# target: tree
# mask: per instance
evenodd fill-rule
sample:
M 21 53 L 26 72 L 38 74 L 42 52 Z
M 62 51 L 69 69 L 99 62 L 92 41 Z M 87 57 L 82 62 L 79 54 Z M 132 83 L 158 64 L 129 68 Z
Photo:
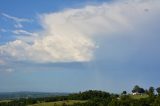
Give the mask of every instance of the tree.
M 147 90 L 149 89 L 145 89 L 145 92 L 147 95 L 149 91 Z
M 150 87 L 148 93 L 149 91 L 149 95 L 152 96 L 154 95 L 154 87 Z
M 160 96 L 160 88 L 159 86 L 156 90 L 159 96 Z
M 126 95 L 127 93 L 128 92 L 124 91 L 123 90 L 122 95 Z
M 132 91 L 133 93 L 137 92 L 138 93 L 144 93 L 145 91 L 145 90 L 137 85 L 135 86 L 134 87 Z
M 133 93 L 138 92 L 140 91 L 140 87 L 137 85 L 135 85 L 132 91 Z
M 142 88 L 140 88 L 139 91 L 139 93 L 145 93 L 145 90 Z

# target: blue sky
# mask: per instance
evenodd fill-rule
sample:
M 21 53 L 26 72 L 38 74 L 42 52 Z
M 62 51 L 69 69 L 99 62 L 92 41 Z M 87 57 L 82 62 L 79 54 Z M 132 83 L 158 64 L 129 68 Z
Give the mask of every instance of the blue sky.
M 160 45 L 159 41 L 160 25 L 159 26 L 160 18 L 160 4 L 159 0 L 134 0 L 73 0 L 47 0 L 49 1 L 17 0 L 12 1 L 4 0 L 0 2 L 0 85 L 0 92 L 15 91 L 32 91 L 55 92 L 77 92 L 92 89 L 103 90 L 113 92 L 120 92 L 124 90 L 130 91 L 133 86 L 137 84 L 145 88 L 152 86 L 156 87 L 160 86 L 160 80 L 159 76 L 160 72 Z

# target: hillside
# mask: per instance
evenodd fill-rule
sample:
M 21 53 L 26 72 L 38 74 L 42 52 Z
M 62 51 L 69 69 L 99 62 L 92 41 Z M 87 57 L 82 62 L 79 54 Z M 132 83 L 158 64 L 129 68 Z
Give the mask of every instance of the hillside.
M 1 91 L 0 96 L 0 100 L 11 99 L 27 98 L 34 98 L 47 97 L 60 96 L 64 96 L 69 94 L 67 93 L 62 93 L 54 92 L 56 93 L 42 92 L 4 92 L 2 93 Z
M 8 99 L 0 101 L 0 106 L 160 106 L 160 87 L 159 87 L 156 89 L 157 93 L 155 93 L 155 88 L 151 87 L 147 90 L 145 90 L 142 88 L 136 85 L 132 90 L 133 94 L 124 91 L 120 94 L 111 93 L 103 91 L 95 90 L 90 90 L 82 92 L 77 93 L 65 94 L 57 93 L 59 94 L 53 93 L 55 95 L 51 96 L 51 94 L 45 93 L 29 93 L 27 94 L 27 92 L 23 93 L 21 93 L 26 95 L 32 94 L 32 96 L 36 95 L 35 97 L 31 97 L 14 99 Z M 44 97 L 37 97 L 40 96 L 39 95 Z M 20 95 L 23 97 L 25 96 Z M 46 95 L 48 94 L 49 96 Z

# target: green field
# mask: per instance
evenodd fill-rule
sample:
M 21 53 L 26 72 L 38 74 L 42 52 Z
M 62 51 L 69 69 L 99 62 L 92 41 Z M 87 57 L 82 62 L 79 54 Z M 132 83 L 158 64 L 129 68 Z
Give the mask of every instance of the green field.
M 11 102 L 13 100 L 0 100 L 0 103 L 5 102 Z
M 140 94 L 138 95 L 130 95 L 131 98 L 136 99 L 140 99 L 150 97 L 146 94 Z
M 41 103 L 30 105 L 28 106 L 62 106 L 65 102 L 65 104 L 70 105 L 77 103 L 84 103 L 88 101 L 76 100 L 65 100 L 67 101 L 63 101 L 51 102 L 47 102 Z

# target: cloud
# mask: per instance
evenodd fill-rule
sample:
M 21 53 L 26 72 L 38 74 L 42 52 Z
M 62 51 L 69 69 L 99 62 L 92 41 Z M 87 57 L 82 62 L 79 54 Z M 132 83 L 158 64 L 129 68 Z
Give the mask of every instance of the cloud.
M 20 30 L 13 30 L 12 33 L 16 35 L 15 37 L 19 40 L 30 43 L 34 42 L 34 40 L 38 38 L 39 36 L 40 38 L 39 33 L 26 31 L 27 30 L 18 29 Z
M 41 20 L 41 24 L 44 30 L 36 33 L 40 33 L 38 37 L 32 37 L 32 42 L 27 42 L 26 39 L 30 39 L 30 36 L 18 38 L 14 41 L 12 41 L 0 46 L 0 52 L 2 56 L 13 59 L 19 61 L 30 61 L 39 63 L 54 62 L 52 63 L 59 62 L 81 62 L 90 61 L 94 59 L 94 53 L 98 45 L 97 39 L 102 38 L 108 36 L 118 36 L 119 33 L 123 33 L 136 30 L 139 26 L 147 22 L 155 16 L 159 12 L 160 8 L 159 4 L 160 4 L 159 0 L 146 0 L 148 1 L 141 0 L 129 1 L 123 0 L 121 1 L 117 1 L 108 4 L 106 3 L 99 5 L 89 5 L 85 7 L 77 9 L 68 9 L 60 12 L 41 14 L 40 16 Z M 13 33 L 20 34 L 25 34 L 32 35 L 24 30 L 20 30 Z M 17 19 L 12 18 L 15 20 Z
M 7 32 L 7 30 L 6 29 L 0 28 L 0 32 Z
M 49 36 L 42 39 L 35 41 L 34 44 L 29 44 L 20 40 L 17 40 L 13 42 L 11 42 L 5 45 L 1 46 L 0 50 L 2 55 L 6 56 L 10 56 L 9 57 L 14 59 L 15 60 L 29 60 L 37 62 L 62 62 L 81 61 L 86 61 L 90 59 L 91 54 L 89 53 L 91 48 L 88 49 L 87 46 L 90 47 L 94 46 L 89 43 L 91 42 L 86 41 L 86 39 L 81 38 L 77 39 L 81 41 L 74 40 L 77 38 L 71 38 L 73 39 L 64 38 L 66 39 L 57 36 L 53 37 Z M 90 44 L 87 44 L 88 43 Z
M 32 20 L 24 18 L 20 18 L 6 14 L 7 13 L 1 13 L 1 15 L 15 22 L 16 24 L 13 26 L 16 28 L 22 28 L 23 27 L 22 23 L 27 22 L 32 22 Z
M 0 65 L 4 65 L 5 63 L 5 61 L 0 59 Z
M 11 68 L 8 68 L 4 71 L 10 73 L 11 73 L 15 71 L 15 70 Z
M 15 69 L 5 66 L 1 66 L 0 72 L 6 73 L 10 73 L 15 72 Z M 1 65 L 1 64 L 0 63 L 0 65 Z
M 15 30 L 11 32 L 17 35 L 23 35 L 34 36 L 38 36 L 38 34 L 36 33 L 29 32 L 25 30 L 19 29 L 21 30 Z
M 13 68 L 9 68 L 8 64 L 4 59 L 3 61 L 3 57 L 0 57 L 0 72 L 5 72 L 10 73 L 15 71 Z

